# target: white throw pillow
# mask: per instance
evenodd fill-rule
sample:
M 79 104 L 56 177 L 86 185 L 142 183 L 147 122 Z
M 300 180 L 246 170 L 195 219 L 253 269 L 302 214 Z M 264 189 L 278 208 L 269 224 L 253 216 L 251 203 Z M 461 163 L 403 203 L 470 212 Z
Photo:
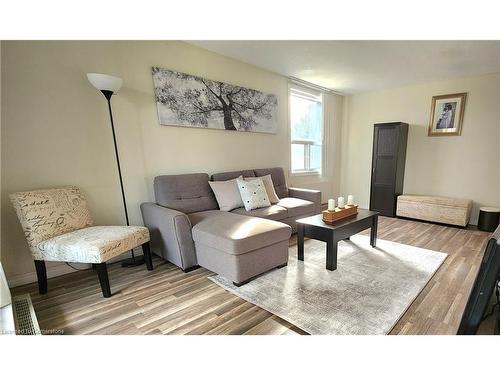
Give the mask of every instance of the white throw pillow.
M 209 185 L 213 191 L 220 209 L 222 211 L 230 211 L 237 208 L 244 206 L 239 190 L 238 186 L 236 181 L 244 177 L 240 176 L 238 178 L 230 180 L 224 181 L 209 181 Z
M 271 205 L 263 182 L 261 178 L 257 178 L 253 180 L 247 180 L 239 179 L 236 181 L 246 210 L 248 211 L 259 208 L 264 207 L 268 207 Z
M 271 175 L 269 175 L 271 174 L 260 177 L 248 177 L 243 179 L 248 180 L 253 180 L 258 178 L 262 178 L 270 203 L 273 204 L 278 203 L 280 200 L 275 191 L 274 186 Z

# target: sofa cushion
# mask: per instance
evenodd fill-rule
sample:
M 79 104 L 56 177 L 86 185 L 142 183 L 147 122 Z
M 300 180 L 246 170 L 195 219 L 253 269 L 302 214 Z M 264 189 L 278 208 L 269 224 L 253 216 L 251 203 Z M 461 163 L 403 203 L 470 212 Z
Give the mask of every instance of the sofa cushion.
M 222 211 L 218 210 L 209 210 L 207 211 L 202 211 L 189 214 L 188 215 L 189 220 L 191 224 L 191 227 L 193 227 L 200 222 L 204 220 L 208 217 L 215 215 L 217 215 Z
M 292 217 L 304 215 L 310 213 L 314 213 L 315 209 L 314 203 L 306 200 L 295 198 L 283 198 L 276 204 L 287 209 L 288 211 L 288 217 Z
M 225 181 L 237 178 L 240 176 L 247 177 L 256 177 L 256 176 L 253 170 L 242 170 L 240 171 L 236 171 L 217 173 L 212 175 L 211 178 L 212 181 Z
M 194 242 L 208 246 L 233 255 L 243 254 L 258 249 L 289 239 L 292 231 L 290 226 L 279 222 L 255 217 L 250 217 L 229 212 L 219 211 L 208 211 L 188 215 L 193 225 L 192 233 Z
M 261 208 L 249 211 L 244 208 L 238 208 L 230 212 L 237 214 L 256 217 L 259 217 L 272 220 L 277 220 L 279 221 L 288 217 L 288 212 L 286 208 L 274 204 L 268 207 Z
M 236 208 L 242 207 L 244 205 L 241 196 L 236 180 L 243 177 L 240 176 L 236 179 L 229 180 L 225 181 L 209 181 L 209 184 L 215 195 L 220 210 L 225 211 L 230 211 Z
M 242 200 L 246 210 L 248 211 L 264 207 L 268 207 L 271 205 L 263 182 L 261 178 L 258 178 L 252 181 L 240 179 L 236 180 Z
M 274 168 L 254 169 L 255 176 L 260 177 L 270 174 L 273 182 L 276 193 L 280 199 L 283 198 L 288 197 L 288 190 L 284 173 L 283 169 L 279 167 Z
M 172 175 L 164 175 L 155 177 L 154 182 L 154 191 L 157 204 L 169 208 L 186 213 L 208 210 L 213 210 L 218 208 L 217 202 L 211 188 L 208 183 L 209 178 L 207 173 L 196 173 L 194 174 Z

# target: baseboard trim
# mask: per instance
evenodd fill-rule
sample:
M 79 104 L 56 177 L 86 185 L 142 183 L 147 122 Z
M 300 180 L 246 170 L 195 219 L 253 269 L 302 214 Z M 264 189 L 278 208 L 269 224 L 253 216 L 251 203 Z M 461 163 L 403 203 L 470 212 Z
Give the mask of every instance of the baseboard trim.
M 78 271 L 73 269 L 64 263 L 47 262 L 47 279 Z M 27 273 L 21 274 L 10 277 L 8 279 L 9 288 L 11 288 L 36 282 L 37 280 L 36 271 Z M 75 266 L 82 269 L 90 268 L 92 266 L 85 264 L 79 263 Z
M 91 264 L 81 263 L 72 263 L 75 267 L 80 269 L 76 270 L 70 267 L 66 263 L 60 262 L 46 262 L 47 274 L 48 279 L 67 274 L 91 268 Z M 33 271 L 26 273 L 7 277 L 8 286 L 11 288 L 37 282 L 37 278 L 36 273 L 33 265 Z M 126 252 L 115 258 L 107 263 L 112 263 L 119 262 L 126 259 L 130 257 L 130 253 Z

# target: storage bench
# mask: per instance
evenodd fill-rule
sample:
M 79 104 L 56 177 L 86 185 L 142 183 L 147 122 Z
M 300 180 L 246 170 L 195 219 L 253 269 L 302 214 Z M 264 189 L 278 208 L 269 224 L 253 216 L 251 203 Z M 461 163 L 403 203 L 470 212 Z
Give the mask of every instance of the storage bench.
M 399 195 L 397 201 L 397 216 L 446 224 L 461 226 L 466 227 L 469 221 L 472 205 L 472 201 L 468 199 L 464 199 L 443 197 L 416 195 Z

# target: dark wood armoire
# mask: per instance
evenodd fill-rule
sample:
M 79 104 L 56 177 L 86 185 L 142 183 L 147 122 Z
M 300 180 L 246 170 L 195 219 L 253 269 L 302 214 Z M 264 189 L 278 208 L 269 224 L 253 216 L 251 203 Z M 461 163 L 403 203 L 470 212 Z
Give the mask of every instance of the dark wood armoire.
M 374 125 L 371 184 L 370 195 L 370 210 L 377 211 L 384 216 L 394 217 L 396 214 L 397 197 L 403 193 L 403 188 L 406 152 L 408 133 L 408 124 L 401 122 L 392 122 L 390 123 L 379 123 Z

